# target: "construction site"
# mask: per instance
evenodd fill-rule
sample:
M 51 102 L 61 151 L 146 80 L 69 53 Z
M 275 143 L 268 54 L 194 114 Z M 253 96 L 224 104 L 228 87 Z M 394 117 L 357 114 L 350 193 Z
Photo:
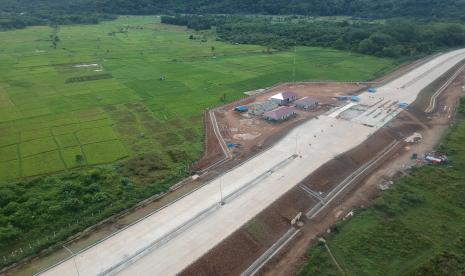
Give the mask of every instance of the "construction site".
M 319 168 L 266 209 L 193 264 L 183 271 L 183 275 L 213 274 L 244 275 L 291 275 L 296 273 L 303 263 L 308 246 L 329 230 L 338 221 L 353 215 L 356 208 L 367 206 L 376 197 L 391 185 L 395 179 L 414 166 L 441 163 L 446 157 L 432 150 L 446 132 L 453 120 L 458 101 L 465 93 L 465 76 L 464 67 L 462 63 L 453 68 L 422 90 L 414 102 L 408 105 L 376 96 L 377 89 L 370 88 L 369 94 L 362 94 L 372 105 L 361 105 L 351 100 L 351 96 L 358 95 L 367 88 L 367 84 L 340 85 L 341 91 L 333 90 L 321 95 L 305 92 L 299 95 L 317 97 L 323 103 L 322 108 L 315 112 L 299 114 L 297 121 L 316 117 L 340 106 L 339 110 L 329 115 L 344 120 L 353 120 L 370 127 L 379 127 L 380 129 L 358 146 L 347 152 L 339 155 Z M 328 84 L 302 84 L 300 85 L 286 85 L 284 89 L 311 91 L 311 86 L 324 86 Z M 292 126 L 294 122 L 285 122 L 280 125 L 269 125 L 258 119 L 258 123 L 278 129 L 284 125 Z M 350 95 L 341 103 L 338 99 L 343 95 Z M 230 139 L 230 134 L 226 131 L 221 134 Z M 299 226 L 295 221 L 296 217 L 302 222 Z M 221 109 L 216 111 L 220 114 L 226 111 Z M 332 196 L 342 190 L 336 198 Z M 272 89 L 270 95 L 277 90 Z
M 113 222 L 94 230 L 99 234 L 83 242 L 75 240 L 77 250 L 70 255 L 58 257 L 55 265 L 49 267 L 36 263 L 43 275 L 182 275 L 294 275 L 304 260 L 306 249 L 338 221 L 352 215 L 355 208 L 368 205 L 400 175 L 414 166 L 446 162 L 447 157 L 432 151 L 453 121 L 457 103 L 464 92 L 465 80 L 464 49 L 452 52 L 427 58 L 403 67 L 382 79 L 369 83 L 289 83 L 251 92 L 243 99 L 205 112 L 204 157 L 192 168 L 193 176 L 174 187 L 164 198 L 156 198 L 140 205 L 130 213 L 114 218 Z
M 205 121 L 205 150 L 203 158 L 196 164 L 195 169 L 201 171 L 215 163 L 224 159 L 225 155 L 220 146 L 219 141 L 212 126 L 212 115 L 218 128 L 218 132 L 228 148 L 228 152 L 234 160 L 242 160 L 251 156 L 274 144 L 294 127 L 313 118 L 315 118 L 340 104 L 337 99 L 338 96 L 356 94 L 368 87 L 369 83 L 297 83 L 295 84 L 282 84 L 266 90 L 257 93 L 242 100 L 234 102 L 206 112 Z M 235 109 L 239 106 L 249 107 L 260 106 L 266 106 L 270 97 L 281 91 L 291 91 L 296 94 L 299 99 L 310 97 L 319 103 L 317 107 L 309 110 L 305 110 L 297 108 L 292 109 L 297 113 L 292 118 L 278 122 L 270 122 L 263 118 L 263 114 L 278 107 L 278 104 L 269 104 L 269 110 L 263 109 L 259 114 L 252 112 L 250 108 L 244 112 L 239 112 Z M 292 106 L 292 102 L 288 105 Z

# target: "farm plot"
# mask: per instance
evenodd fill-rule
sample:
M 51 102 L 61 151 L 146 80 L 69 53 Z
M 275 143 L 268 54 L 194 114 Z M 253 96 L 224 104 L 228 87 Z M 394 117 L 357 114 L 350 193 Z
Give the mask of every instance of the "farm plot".
M 262 46 L 246 45 L 234 45 L 216 41 L 211 33 L 197 33 L 206 40 L 187 39 L 193 31 L 180 27 L 159 24 L 159 17 L 142 17 L 126 16 L 117 20 L 96 25 L 61 26 L 56 29 L 44 26 L 0 33 L 1 57 L 0 72 L 0 162 L 0 180 L 53 172 L 81 166 L 107 163 L 143 154 L 154 154 L 167 161 L 170 169 L 195 161 L 201 154 L 202 113 L 203 109 L 244 97 L 242 92 L 293 79 L 294 53 L 285 51 L 266 54 Z M 377 72 L 393 66 L 395 61 L 332 50 L 302 47 L 297 49 L 295 80 L 316 79 L 363 80 L 372 78 Z M 57 35 L 60 39 L 56 48 L 51 46 L 50 35 Z

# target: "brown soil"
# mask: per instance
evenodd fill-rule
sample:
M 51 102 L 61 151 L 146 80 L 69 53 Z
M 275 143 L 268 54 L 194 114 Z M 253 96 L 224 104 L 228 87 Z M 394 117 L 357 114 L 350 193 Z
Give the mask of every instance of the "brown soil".
M 207 167 L 212 164 L 221 160 L 225 157 L 221 148 L 220 143 L 215 135 L 213 128 L 213 123 L 212 125 L 211 119 L 209 115 L 209 111 L 208 110 L 204 112 L 203 120 L 204 118 L 204 150 L 202 158 L 197 162 L 193 165 L 192 170 L 199 171 Z

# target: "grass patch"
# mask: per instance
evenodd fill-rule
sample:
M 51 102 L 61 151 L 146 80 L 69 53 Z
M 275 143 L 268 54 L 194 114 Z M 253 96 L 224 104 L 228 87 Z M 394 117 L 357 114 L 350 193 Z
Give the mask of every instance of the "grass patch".
M 51 136 L 51 132 L 50 129 L 46 128 L 48 129 L 38 129 L 22 131 L 21 134 L 21 140 L 23 141 L 27 141 Z
M 100 164 L 115 161 L 128 156 L 128 152 L 122 143 L 118 140 L 112 140 L 114 141 L 109 141 L 91 144 L 85 145 L 82 148 L 88 164 Z
M 41 174 L 49 172 L 53 172 L 60 171 L 66 169 L 61 159 L 60 154 L 58 150 L 47 152 L 28 157 L 22 159 L 22 168 L 23 176 L 32 176 Z
M 53 138 L 54 137 L 46 137 L 21 143 L 20 146 L 21 157 L 25 157 L 35 155 L 40 153 L 47 152 L 57 149 L 57 146 Z
M 317 265 L 306 265 L 304 269 L 299 273 L 302 275 L 321 275 L 334 276 L 338 276 L 342 275 L 335 264 L 332 259 L 323 243 L 318 243 L 318 245 L 314 246 L 308 251 L 308 255 L 312 257 L 312 264 L 319 264 Z
M 337 224 L 328 239 L 328 243 L 339 263 L 348 275 L 463 275 L 465 271 L 465 203 L 463 199 L 465 195 L 465 146 L 463 142 L 465 137 L 465 101 L 461 100 L 461 120 L 451 131 L 440 148 L 449 154 L 451 162 L 449 166 L 427 166 L 413 169 L 410 175 L 397 180 L 394 185 L 379 198 L 372 207 L 362 210 L 351 220 Z M 315 245 L 308 251 L 309 261 L 301 270 L 300 275 L 334 275 L 335 268 L 330 265 L 331 259 Z
M 75 77 L 68 78 L 65 82 L 65 83 L 69 83 L 82 82 L 99 80 L 106 79 L 111 79 L 112 77 L 112 75 L 108 73 L 106 74 L 102 74 L 85 76 Z
M 0 181 L 4 180 L 8 180 L 17 178 L 21 176 L 19 160 L 11 160 L 9 161 L 4 161 L 0 162 Z
M 86 161 L 82 151 L 80 147 L 70 147 L 61 151 L 62 153 L 63 159 L 67 168 L 73 168 L 81 166 L 86 164 Z M 77 157 L 80 156 L 82 157 Z
M 52 131 L 55 136 L 58 136 L 64 134 L 69 134 L 74 133 L 80 130 L 80 128 L 78 124 L 69 124 L 71 125 L 67 125 L 57 126 L 52 128 Z
M 116 134 L 111 127 L 102 127 L 98 128 L 94 128 L 84 129 L 77 132 L 76 135 L 79 141 L 82 145 L 92 143 L 103 141 L 113 140 L 117 139 L 117 135 Z
M 0 146 L 2 146 L 14 144 L 18 143 L 20 140 L 20 135 L 18 131 L 17 133 L 13 133 L 9 134 L 7 133 L 0 135 Z
M 19 158 L 18 153 L 18 145 L 12 145 L 10 146 L 1 147 L 0 150 L 0 162 L 9 161 L 14 160 Z
M 73 133 L 68 133 L 70 134 L 66 134 L 55 136 L 55 138 L 60 148 L 65 148 L 79 146 L 79 141 L 75 134 Z

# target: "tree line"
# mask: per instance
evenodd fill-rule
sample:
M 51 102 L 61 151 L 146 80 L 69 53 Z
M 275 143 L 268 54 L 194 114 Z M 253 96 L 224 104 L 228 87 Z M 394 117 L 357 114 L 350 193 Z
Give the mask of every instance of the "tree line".
M 445 18 L 465 21 L 465 0 L 385 0 L 381 1 L 373 0 L 329 0 L 323 1 L 315 0 L 183 0 L 61 0 L 1 0 L 0 5 L 0 29 L 20 28 L 30 25 L 37 25 L 53 23 L 58 24 L 69 24 L 96 23 L 102 20 L 112 19 L 117 15 L 127 14 L 136 15 L 159 14 L 252 14 L 279 15 L 291 14 L 313 16 L 353 16 L 361 18 L 382 18 L 405 17 L 428 18 L 432 19 Z
M 162 22 L 168 24 L 183 25 L 196 30 L 208 29 L 215 26 L 219 40 L 243 44 L 257 44 L 278 49 L 284 49 L 296 46 L 311 46 L 326 47 L 385 57 L 413 57 L 428 54 L 443 49 L 465 46 L 465 25 L 457 22 L 431 21 L 416 19 L 368 20 L 317 20 L 306 17 L 292 16 L 282 17 L 219 15 L 179 15 L 162 17 Z

